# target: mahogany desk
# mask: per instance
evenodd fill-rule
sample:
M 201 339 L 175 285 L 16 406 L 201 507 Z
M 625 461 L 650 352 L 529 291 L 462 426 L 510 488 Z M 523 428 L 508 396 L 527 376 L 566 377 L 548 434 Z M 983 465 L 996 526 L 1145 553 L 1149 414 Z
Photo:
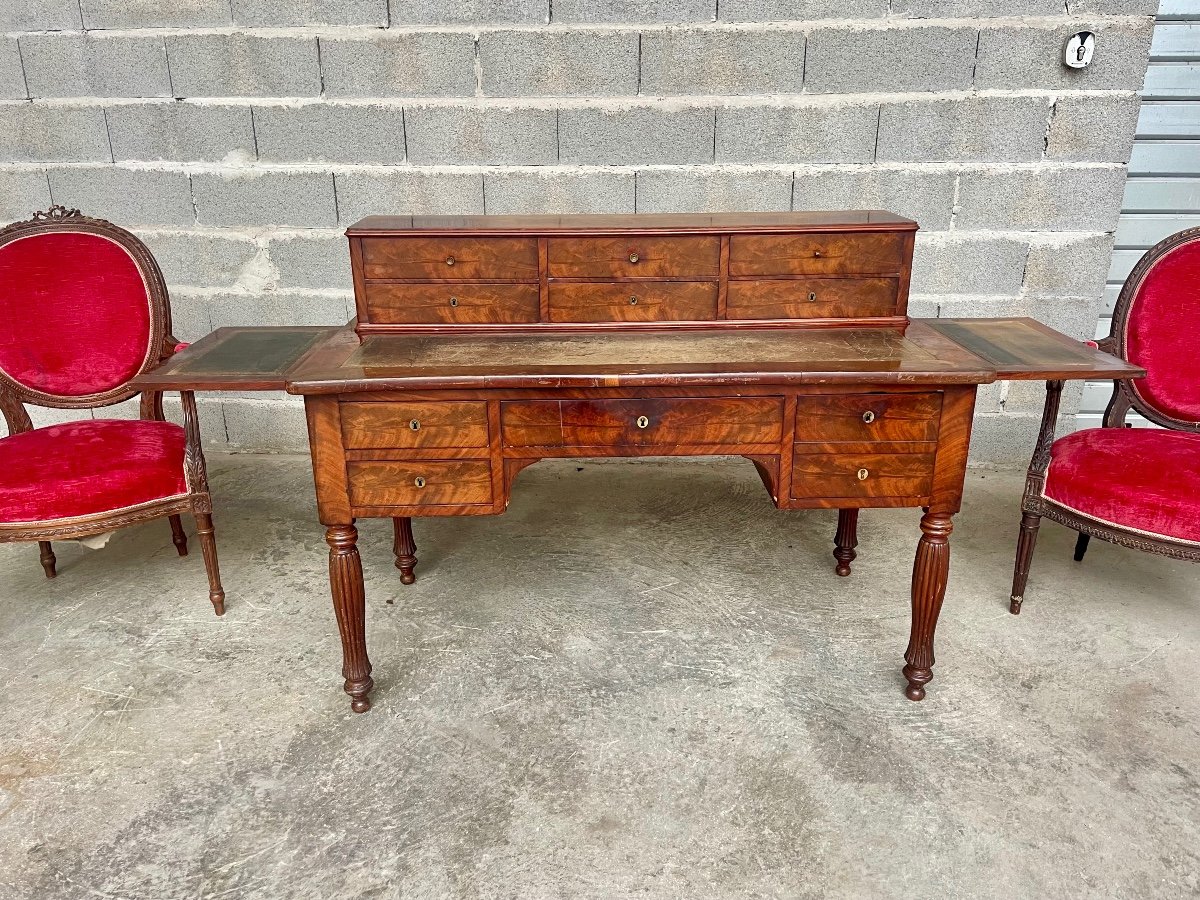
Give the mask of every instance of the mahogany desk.
M 934 632 L 946 589 L 952 517 L 960 507 L 977 385 L 1000 379 L 1125 378 L 1142 371 L 1028 319 L 908 320 L 906 310 L 915 223 L 885 212 L 706 216 L 370 218 L 349 229 L 358 318 L 345 328 L 221 328 L 137 382 L 157 390 L 283 390 L 304 396 L 320 519 L 327 528 L 332 596 L 342 639 L 344 687 L 356 712 L 367 711 L 373 684 L 365 637 L 365 599 L 355 520 L 360 517 L 393 518 L 401 581 L 412 584 L 417 561 L 411 517 L 503 513 L 520 470 L 543 458 L 742 455 L 753 461 L 774 504 L 781 509 L 838 508 L 837 573 L 849 575 L 859 507 L 923 507 L 911 586 L 912 622 L 904 669 L 909 699 L 921 700 L 932 677 Z

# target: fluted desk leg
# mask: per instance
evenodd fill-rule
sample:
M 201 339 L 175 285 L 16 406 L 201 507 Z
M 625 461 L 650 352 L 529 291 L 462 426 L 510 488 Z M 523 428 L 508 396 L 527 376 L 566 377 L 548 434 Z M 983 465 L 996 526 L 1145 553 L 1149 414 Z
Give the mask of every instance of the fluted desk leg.
M 905 655 L 906 663 L 903 673 L 908 682 L 905 693 L 910 700 L 919 701 L 925 697 L 925 685 L 932 681 L 934 660 L 934 635 L 947 584 L 950 558 L 949 537 L 953 527 L 950 514 L 928 511 L 921 519 L 922 536 L 917 548 L 912 579 L 912 619 L 909 645 Z
M 371 666 L 367 653 L 365 637 L 365 593 L 361 560 L 357 546 L 357 530 L 353 524 L 329 526 L 326 533 L 326 540 L 330 548 L 330 579 L 332 595 L 343 649 L 343 662 L 344 690 L 351 698 L 353 712 L 362 713 L 370 708 L 369 693 L 372 689 Z

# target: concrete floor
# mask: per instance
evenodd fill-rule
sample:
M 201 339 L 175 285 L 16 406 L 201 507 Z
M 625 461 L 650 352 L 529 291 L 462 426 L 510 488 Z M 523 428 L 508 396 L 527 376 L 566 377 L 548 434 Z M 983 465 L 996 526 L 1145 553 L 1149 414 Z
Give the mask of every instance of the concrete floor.
M 1022 478 L 973 471 L 955 533 L 950 593 L 942 616 L 935 681 L 924 704 L 905 701 L 899 671 L 908 629 L 907 589 L 917 512 L 865 512 L 855 574 L 836 579 L 830 554 L 835 514 L 775 512 L 748 461 L 543 462 L 524 473 L 505 517 L 418 522 L 419 583 L 405 589 L 391 563 L 388 523 L 361 522 L 376 687 L 373 712 L 355 717 L 340 689 L 340 657 L 306 458 L 217 456 L 210 461 L 229 614 L 211 616 L 199 552 L 178 560 L 165 521 L 119 533 L 102 552 L 59 544 L 60 578 L 44 580 L 33 545 L 0 545 L 0 890 L 6 898 L 309 898 L 1180 897 L 1200 893 L 1200 568 L 1094 542 L 1084 565 L 1071 562 L 1072 532 L 1045 525 L 1023 616 L 1010 617 L 1006 603 Z

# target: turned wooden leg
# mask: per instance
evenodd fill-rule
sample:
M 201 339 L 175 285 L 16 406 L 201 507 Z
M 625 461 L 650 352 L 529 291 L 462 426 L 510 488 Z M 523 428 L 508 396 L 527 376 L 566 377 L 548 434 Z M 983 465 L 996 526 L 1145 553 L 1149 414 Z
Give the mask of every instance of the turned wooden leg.
M 837 562 L 835 573 L 840 576 L 848 576 L 851 572 L 851 562 L 856 558 L 857 534 L 858 509 L 841 509 L 839 512 L 837 529 L 835 537 L 835 548 L 833 554 Z
M 358 714 L 370 709 L 369 693 L 373 686 L 365 638 L 365 593 L 360 555 L 357 546 L 357 529 L 351 524 L 330 526 L 325 535 L 330 548 L 329 564 L 331 591 L 343 649 L 343 662 L 344 690 L 351 698 L 351 709 Z
M 1081 532 L 1079 532 L 1074 552 L 1074 561 L 1078 562 L 1083 560 L 1089 545 L 1091 535 Z
M 188 552 L 187 537 L 180 516 L 174 515 L 169 517 L 170 526 L 172 531 L 172 540 L 180 557 L 187 556 Z
M 921 522 L 922 536 L 917 548 L 912 580 L 912 620 L 909 646 L 905 654 L 906 665 L 902 671 L 908 682 L 905 695 L 912 701 L 922 700 L 925 695 L 925 685 L 933 679 L 932 668 L 934 664 L 934 635 L 947 584 L 950 556 L 948 539 L 952 529 L 951 515 L 932 511 L 923 515 Z
M 394 529 L 394 542 L 395 566 L 401 571 L 401 582 L 406 585 L 414 584 L 415 580 L 415 565 L 417 564 L 416 547 L 411 524 L 411 519 L 407 517 L 394 517 L 393 521 Z M 394 603 L 393 599 L 389 598 L 388 603 Z
M 53 551 L 51 542 L 43 541 L 39 542 L 40 558 L 41 564 L 47 578 L 52 579 L 56 577 L 56 557 Z
M 1020 613 L 1032 558 L 1040 526 L 1040 515 L 1028 512 L 1024 512 L 1021 520 L 1010 601 L 1010 612 L 1015 615 Z
M 211 514 L 203 513 L 196 513 L 197 531 L 201 546 L 209 583 L 210 595 L 210 600 L 217 616 L 225 615 L 225 595 L 221 582 L 219 571 L 216 542 Z

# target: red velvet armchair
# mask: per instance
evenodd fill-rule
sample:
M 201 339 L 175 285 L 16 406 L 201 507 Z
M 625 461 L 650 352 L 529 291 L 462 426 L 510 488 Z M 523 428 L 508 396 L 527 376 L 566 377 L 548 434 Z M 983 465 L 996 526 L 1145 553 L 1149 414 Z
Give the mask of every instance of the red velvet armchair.
M 1119 295 L 1109 336 L 1099 342 L 1100 348 L 1141 366 L 1148 373 L 1143 378 L 1116 382 L 1101 428 L 1084 429 L 1054 441 L 1062 382 L 1049 382 L 1040 436 L 1028 471 L 1009 611 L 1020 613 L 1041 517 L 1045 517 L 1079 531 L 1074 558 L 1081 562 L 1092 535 L 1117 544 L 1180 559 L 1200 561 L 1200 227 L 1173 234 L 1150 249 L 1132 271 Z M 1131 408 L 1163 429 L 1134 429 L 1127 426 L 1126 418 Z
M 180 513 L 194 513 L 209 581 L 209 596 L 218 616 L 225 611 L 194 394 L 182 392 L 184 428 L 164 420 L 161 392 L 141 394 L 139 420 L 87 419 L 34 429 L 24 404 L 84 411 L 113 405 L 139 394 L 128 383 L 175 352 L 168 296 L 159 267 L 141 240 L 115 225 L 58 206 L 0 230 L 0 406 L 10 434 L 0 440 L 0 542 L 38 541 L 46 577 L 57 576 L 51 540 L 88 537 L 159 517 L 169 517 L 174 543 L 181 557 L 188 551 Z

